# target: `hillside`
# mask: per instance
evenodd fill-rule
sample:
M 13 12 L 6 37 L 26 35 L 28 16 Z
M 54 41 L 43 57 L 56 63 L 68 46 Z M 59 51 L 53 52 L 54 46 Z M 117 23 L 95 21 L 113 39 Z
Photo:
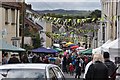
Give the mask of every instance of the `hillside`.
M 72 10 L 68 10 L 59 9 L 55 10 L 49 10 L 37 11 L 39 14 L 43 14 L 52 13 L 57 14 L 66 15 L 79 16 L 87 16 L 93 11 L 86 11 Z

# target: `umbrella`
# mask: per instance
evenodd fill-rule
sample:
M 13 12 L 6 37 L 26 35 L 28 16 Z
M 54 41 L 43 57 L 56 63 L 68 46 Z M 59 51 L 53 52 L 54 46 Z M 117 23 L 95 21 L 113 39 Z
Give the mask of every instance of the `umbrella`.
M 79 47 L 80 46 L 73 46 L 69 48 L 74 49 L 75 49 Z
M 65 44 L 68 45 L 70 45 L 75 43 L 69 42 Z
M 61 44 L 53 44 L 54 47 L 58 47 L 59 49 L 60 45 Z
M 78 47 L 77 50 L 85 50 L 85 48 L 83 47 Z
M 70 44 L 68 47 L 77 46 L 74 44 Z
M 59 52 L 61 52 L 63 50 L 59 48 L 55 48 L 53 49 Z
M 66 44 L 65 40 L 64 42 L 63 40 L 62 44 Z
M 89 49 L 82 51 L 81 54 L 88 55 L 92 55 L 92 49 Z

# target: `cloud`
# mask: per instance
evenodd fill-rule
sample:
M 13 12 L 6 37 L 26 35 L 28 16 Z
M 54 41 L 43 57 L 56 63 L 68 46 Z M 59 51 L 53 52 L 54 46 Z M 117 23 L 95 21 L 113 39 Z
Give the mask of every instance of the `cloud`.
M 59 9 L 72 10 L 90 10 L 101 9 L 100 4 L 99 2 L 30 2 L 32 5 L 34 10 L 52 10 Z
M 26 2 L 100 2 L 100 0 L 26 0 Z

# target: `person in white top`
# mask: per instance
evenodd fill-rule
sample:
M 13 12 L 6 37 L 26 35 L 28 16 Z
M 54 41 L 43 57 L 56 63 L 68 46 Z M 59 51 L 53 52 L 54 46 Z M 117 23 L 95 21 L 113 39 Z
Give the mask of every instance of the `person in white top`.
M 91 61 L 86 65 L 85 70 L 85 72 L 83 76 L 84 80 L 85 78 L 85 77 L 90 66 L 93 62 Z
M 85 72 L 83 76 L 83 79 L 85 79 L 87 72 L 90 66 L 93 62 L 94 61 L 90 61 L 86 66 L 85 68 Z M 95 54 L 92 54 L 92 58 L 94 55 Z M 97 54 L 97 53 L 96 52 L 96 54 Z

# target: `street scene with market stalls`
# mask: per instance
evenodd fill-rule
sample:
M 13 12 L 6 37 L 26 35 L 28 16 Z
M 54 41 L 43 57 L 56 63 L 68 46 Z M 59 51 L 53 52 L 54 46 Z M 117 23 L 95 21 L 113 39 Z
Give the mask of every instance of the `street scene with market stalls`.
M 0 25 L 0 80 L 8 79 L 9 80 L 19 79 L 22 80 L 26 79 L 31 80 L 31 79 L 36 80 L 76 80 L 120 80 L 120 40 L 120 0 L 92 0 L 88 1 L 84 0 L 50 0 L 52 1 L 46 0 L 0 0 L 0 20 L 1 24 Z

